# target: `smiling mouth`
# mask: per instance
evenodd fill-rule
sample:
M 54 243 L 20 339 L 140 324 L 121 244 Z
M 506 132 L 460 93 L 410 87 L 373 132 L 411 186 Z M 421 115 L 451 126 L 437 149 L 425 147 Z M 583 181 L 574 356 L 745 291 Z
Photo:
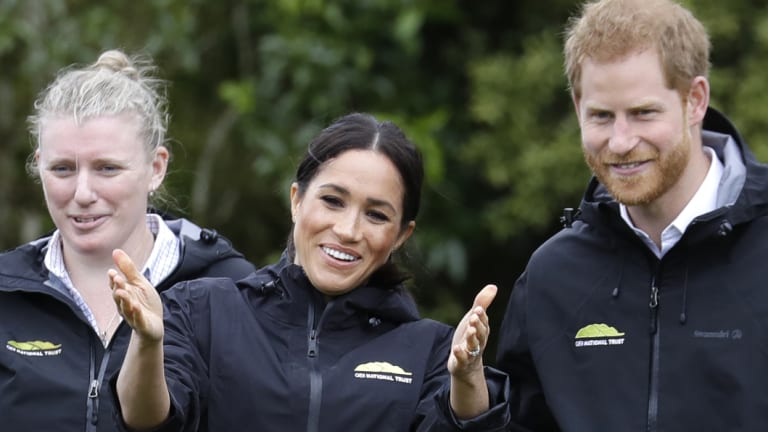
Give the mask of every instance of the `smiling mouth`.
M 324 246 L 322 249 L 326 254 L 336 259 L 347 262 L 352 262 L 358 260 L 359 258 L 349 254 Z
M 95 217 L 74 217 L 75 222 L 80 223 L 88 223 L 93 222 L 101 218 L 102 217 L 99 216 Z
M 622 169 L 630 169 L 635 168 L 643 164 L 641 163 L 643 162 L 632 162 L 634 163 L 614 164 L 615 167 Z

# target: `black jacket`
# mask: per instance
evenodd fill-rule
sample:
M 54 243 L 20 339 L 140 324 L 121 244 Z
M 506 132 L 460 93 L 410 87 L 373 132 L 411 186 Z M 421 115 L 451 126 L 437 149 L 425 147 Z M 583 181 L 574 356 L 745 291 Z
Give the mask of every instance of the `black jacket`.
M 399 287 L 362 286 L 328 301 L 312 286 L 300 267 L 289 263 L 284 254 L 280 262 L 236 283 L 229 280 L 209 279 L 187 282 L 163 293 L 166 309 L 165 368 L 172 401 L 172 416 L 158 431 L 184 431 L 206 430 L 213 432 L 242 431 L 271 431 L 360 432 L 430 430 L 455 430 L 444 390 L 448 375 L 446 364 L 452 337 L 450 326 L 418 317 L 414 301 Z M 465 423 L 469 430 L 503 430 L 507 405 L 500 403 L 495 410 Z M 496 374 L 490 391 L 494 401 L 503 400 L 504 380 Z M 496 425 L 495 429 L 477 429 L 488 425 Z
M 122 362 L 130 335 L 130 328 L 123 322 L 106 349 L 76 304 L 51 284 L 43 260 L 50 237 L 46 237 L 0 254 L 0 431 L 114 431 L 112 398 L 101 394 L 109 388 L 101 382 L 113 374 Z M 255 268 L 233 249 L 229 241 L 210 230 L 203 230 L 185 219 L 165 221 L 181 240 L 181 258 L 178 267 L 156 289 L 164 290 L 179 281 L 206 276 L 244 277 Z
M 768 293 L 764 271 L 768 262 L 768 166 L 757 162 L 731 124 L 719 113 L 710 109 L 705 117 L 703 142 L 714 149 L 726 168 L 718 192 L 718 209 L 695 218 L 678 243 L 659 260 L 620 217 L 617 204 L 594 178 L 582 202 L 579 218 L 537 249 L 513 290 L 499 338 L 498 367 L 510 373 L 513 387 L 513 416 L 522 425 L 536 431 L 756 431 L 768 428 Z

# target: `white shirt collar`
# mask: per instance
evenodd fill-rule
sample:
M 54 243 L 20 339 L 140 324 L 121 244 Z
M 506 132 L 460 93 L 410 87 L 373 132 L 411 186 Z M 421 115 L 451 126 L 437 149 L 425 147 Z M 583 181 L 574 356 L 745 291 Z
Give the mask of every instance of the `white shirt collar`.
M 180 261 L 180 241 L 158 214 L 147 214 L 146 219 L 148 227 L 155 237 L 155 240 L 152 251 L 141 272 L 155 287 L 172 273 Z M 100 330 L 93 313 L 71 281 L 64 263 L 60 232 L 55 230 L 45 251 L 44 264 L 52 274 L 60 280 L 66 288 L 66 291 L 98 334 Z M 105 273 L 105 289 L 107 288 Z

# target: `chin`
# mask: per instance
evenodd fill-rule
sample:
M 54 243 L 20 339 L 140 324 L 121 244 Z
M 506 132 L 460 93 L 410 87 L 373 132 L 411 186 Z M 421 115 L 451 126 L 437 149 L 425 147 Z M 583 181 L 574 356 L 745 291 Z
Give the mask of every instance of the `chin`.
M 321 275 L 314 275 L 308 272 L 306 272 L 307 277 L 314 288 L 318 291 L 326 295 L 335 296 L 350 290 L 345 287 L 349 284 L 335 277 L 324 277 Z

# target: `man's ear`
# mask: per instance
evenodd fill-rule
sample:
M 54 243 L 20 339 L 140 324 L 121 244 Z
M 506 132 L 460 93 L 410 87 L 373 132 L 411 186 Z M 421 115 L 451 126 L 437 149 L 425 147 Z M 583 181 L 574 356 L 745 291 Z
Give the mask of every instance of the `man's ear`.
M 691 126 L 697 126 L 702 123 L 709 103 L 710 93 L 710 87 L 707 79 L 702 76 L 696 76 L 693 80 L 686 99 L 687 107 L 688 124 Z

